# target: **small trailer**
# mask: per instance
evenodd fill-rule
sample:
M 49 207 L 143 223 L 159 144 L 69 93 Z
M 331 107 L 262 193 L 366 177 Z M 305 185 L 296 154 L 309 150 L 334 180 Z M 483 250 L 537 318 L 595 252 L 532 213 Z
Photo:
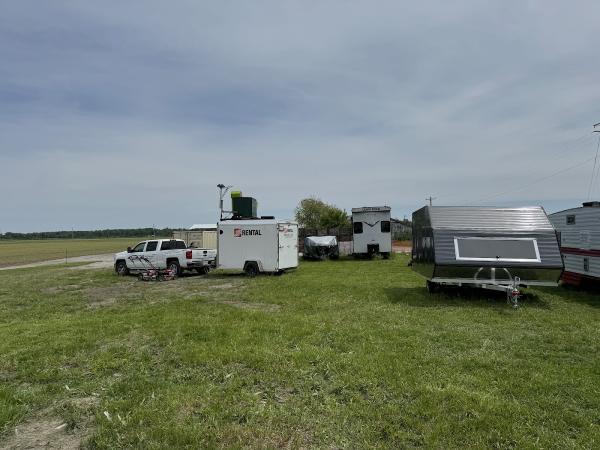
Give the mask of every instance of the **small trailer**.
M 563 270 L 563 265 L 555 230 L 542 207 L 509 208 L 425 206 L 413 213 L 413 228 L 412 269 L 427 279 L 427 287 L 430 292 L 444 285 L 462 286 L 467 285 L 506 292 L 507 298 L 514 306 L 518 306 L 519 286 L 557 286 Z
M 247 219 L 239 220 L 232 219 L 220 221 L 217 225 L 217 268 L 242 270 L 249 276 L 255 276 L 260 272 L 279 273 L 298 267 L 298 226 L 297 222 L 273 219 Z
M 307 236 L 304 241 L 304 250 L 303 255 L 304 259 L 323 260 L 328 257 L 331 259 L 339 259 L 339 249 L 336 236 Z
M 387 206 L 380 206 L 378 207 L 370 207 L 352 208 L 353 249 L 353 255 L 361 257 L 370 257 L 376 254 L 380 254 L 385 258 L 389 258 L 392 250 L 391 223 L 391 208 Z
M 561 251 L 563 258 L 565 270 L 561 279 L 563 283 L 575 285 L 600 283 L 600 202 L 583 202 L 583 206 L 562 211 L 549 215 L 550 219 L 558 233 Z

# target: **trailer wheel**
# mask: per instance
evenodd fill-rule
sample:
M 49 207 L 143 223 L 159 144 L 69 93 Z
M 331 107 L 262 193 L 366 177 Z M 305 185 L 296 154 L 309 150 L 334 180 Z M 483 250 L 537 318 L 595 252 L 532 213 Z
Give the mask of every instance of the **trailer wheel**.
M 427 280 L 426 285 L 427 290 L 430 294 L 439 292 L 439 287 L 438 283 L 433 282 L 429 280 Z
M 208 266 L 204 266 L 200 268 L 197 268 L 196 270 L 199 275 L 205 275 L 209 273 L 210 271 L 210 267 Z
M 385 252 L 381 254 L 383 258 L 384 259 L 388 259 L 390 258 L 390 254 L 389 252 Z
M 247 276 L 252 278 L 257 276 L 259 274 L 259 270 L 258 265 L 256 262 L 247 262 L 244 268 L 244 271 Z
M 176 260 L 171 260 L 167 262 L 167 269 L 168 269 L 174 273 L 174 277 L 179 277 L 181 274 L 181 268 L 179 262 Z
M 129 270 L 126 265 L 125 261 L 118 261 L 115 266 L 115 270 L 117 274 L 121 276 L 125 276 L 129 274 Z

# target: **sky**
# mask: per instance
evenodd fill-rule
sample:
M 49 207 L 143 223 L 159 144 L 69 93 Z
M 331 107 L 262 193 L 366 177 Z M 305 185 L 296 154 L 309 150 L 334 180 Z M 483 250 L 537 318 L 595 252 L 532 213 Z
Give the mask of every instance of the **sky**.
M 313 195 L 349 211 L 352 207 L 390 205 L 395 217 L 408 217 L 432 195 L 437 205 L 542 205 L 549 212 L 576 206 L 589 198 L 600 199 L 600 176 L 592 177 L 598 138 L 591 127 L 600 120 L 600 59 L 597 54 L 599 1 L 461 1 L 445 2 L 351 1 L 108 1 L 96 2 L 0 0 L 0 232 L 17 232 L 152 226 L 186 226 L 217 221 L 218 183 L 229 184 L 258 199 L 259 214 L 291 218 L 300 199 Z

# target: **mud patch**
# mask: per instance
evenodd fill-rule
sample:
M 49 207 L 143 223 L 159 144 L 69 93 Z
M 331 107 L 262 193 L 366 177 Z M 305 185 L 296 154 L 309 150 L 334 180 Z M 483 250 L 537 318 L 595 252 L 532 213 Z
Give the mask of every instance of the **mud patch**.
M 40 290 L 42 293 L 47 294 L 58 294 L 71 291 L 76 291 L 80 289 L 81 289 L 81 285 L 77 284 L 71 284 L 73 285 L 68 285 L 52 287 L 44 288 Z
M 81 449 L 82 442 L 91 435 L 93 422 L 93 410 L 99 406 L 100 400 L 96 395 L 87 397 L 77 397 L 66 399 L 56 404 L 54 408 L 49 408 L 42 411 L 14 427 L 13 433 L 0 442 L 0 449 Z
M 68 430 L 67 423 L 59 419 L 53 418 L 40 418 L 30 420 L 19 425 L 14 430 L 14 434 L 7 439 L 4 443 L 0 444 L 0 448 L 7 449 L 79 449 L 82 441 L 86 435 L 84 431 L 76 429 Z
M 133 285 L 128 283 L 124 285 L 111 286 L 107 287 L 91 287 L 84 290 L 83 295 L 87 303 L 89 308 L 95 308 L 113 305 L 122 300 L 137 299 L 142 297 L 144 293 L 130 289 Z

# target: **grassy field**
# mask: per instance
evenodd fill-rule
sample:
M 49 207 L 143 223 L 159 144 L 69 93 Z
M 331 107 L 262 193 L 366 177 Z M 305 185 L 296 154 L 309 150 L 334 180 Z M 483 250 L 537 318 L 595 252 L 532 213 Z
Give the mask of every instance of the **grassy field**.
M 91 448 L 212 448 L 216 447 L 395 448 L 599 448 L 600 442 L 600 299 L 597 294 L 565 289 L 532 290 L 518 311 L 507 306 L 503 298 L 489 294 L 427 295 L 423 281 L 408 269 L 406 256 L 388 260 L 303 263 L 295 273 L 251 279 L 218 272 L 154 284 L 116 276 L 109 270 L 84 270 L 64 266 L 0 272 L 0 447 L 20 444 L 41 435 L 61 440 L 65 447 L 82 444 Z
M 23 264 L 54 259 L 65 258 L 65 251 L 69 257 L 107 253 L 117 252 L 127 248 L 146 238 L 134 238 L 81 239 L 28 240 L 0 240 L 0 267 Z

